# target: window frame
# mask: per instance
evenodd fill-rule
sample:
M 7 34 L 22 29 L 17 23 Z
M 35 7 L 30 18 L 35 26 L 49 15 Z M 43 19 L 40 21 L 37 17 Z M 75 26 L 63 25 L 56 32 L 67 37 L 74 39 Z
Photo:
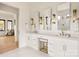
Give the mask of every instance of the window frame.
M 4 30 L 0 30 L 1 31 L 5 31 L 5 20 L 4 19 L 0 19 L 0 21 L 4 21 Z
M 7 31 L 8 29 L 8 22 L 11 22 L 11 27 L 12 27 L 12 20 L 7 20 Z M 11 28 L 11 29 L 12 29 L 12 28 Z

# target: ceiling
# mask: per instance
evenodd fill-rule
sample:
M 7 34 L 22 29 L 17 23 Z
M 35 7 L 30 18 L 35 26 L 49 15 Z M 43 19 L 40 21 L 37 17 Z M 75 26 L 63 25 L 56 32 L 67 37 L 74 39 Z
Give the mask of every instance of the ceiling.
M 28 3 L 29 5 L 29 9 L 33 11 L 33 10 L 37 11 L 35 10 L 41 11 L 39 10 L 47 9 L 51 7 L 53 8 L 54 7 L 59 3 L 56 2 L 32 2 Z

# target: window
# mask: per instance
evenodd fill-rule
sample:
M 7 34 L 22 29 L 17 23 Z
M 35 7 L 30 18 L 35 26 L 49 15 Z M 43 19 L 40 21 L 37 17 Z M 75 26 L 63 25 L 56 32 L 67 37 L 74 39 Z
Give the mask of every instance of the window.
M 5 29 L 5 20 L 1 19 L 0 20 L 0 31 L 4 31 Z
M 8 20 L 8 30 L 12 30 L 12 20 Z

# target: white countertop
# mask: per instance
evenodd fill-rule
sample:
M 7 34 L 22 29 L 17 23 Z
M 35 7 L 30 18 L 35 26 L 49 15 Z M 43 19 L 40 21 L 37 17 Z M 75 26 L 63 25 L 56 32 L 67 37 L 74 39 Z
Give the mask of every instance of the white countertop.
M 44 37 L 45 35 L 45 39 L 47 37 L 54 37 L 67 39 L 74 40 L 79 40 L 79 37 L 74 37 L 70 36 L 72 37 L 67 37 L 61 36 L 54 34 L 56 35 L 52 34 L 48 34 L 38 33 L 27 33 L 30 35 L 35 35 L 37 37 Z

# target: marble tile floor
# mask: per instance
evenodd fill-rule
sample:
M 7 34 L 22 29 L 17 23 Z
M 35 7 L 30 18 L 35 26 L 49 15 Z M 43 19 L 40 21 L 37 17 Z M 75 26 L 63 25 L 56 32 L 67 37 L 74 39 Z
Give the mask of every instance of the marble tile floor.
M 0 54 L 0 57 L 49 57 L 49 55 L 40 51 L 34 50 L 33 48 L 27 47 L 22 47 L 24 48 L 19 48 L 6 52 L 2 54 Z

